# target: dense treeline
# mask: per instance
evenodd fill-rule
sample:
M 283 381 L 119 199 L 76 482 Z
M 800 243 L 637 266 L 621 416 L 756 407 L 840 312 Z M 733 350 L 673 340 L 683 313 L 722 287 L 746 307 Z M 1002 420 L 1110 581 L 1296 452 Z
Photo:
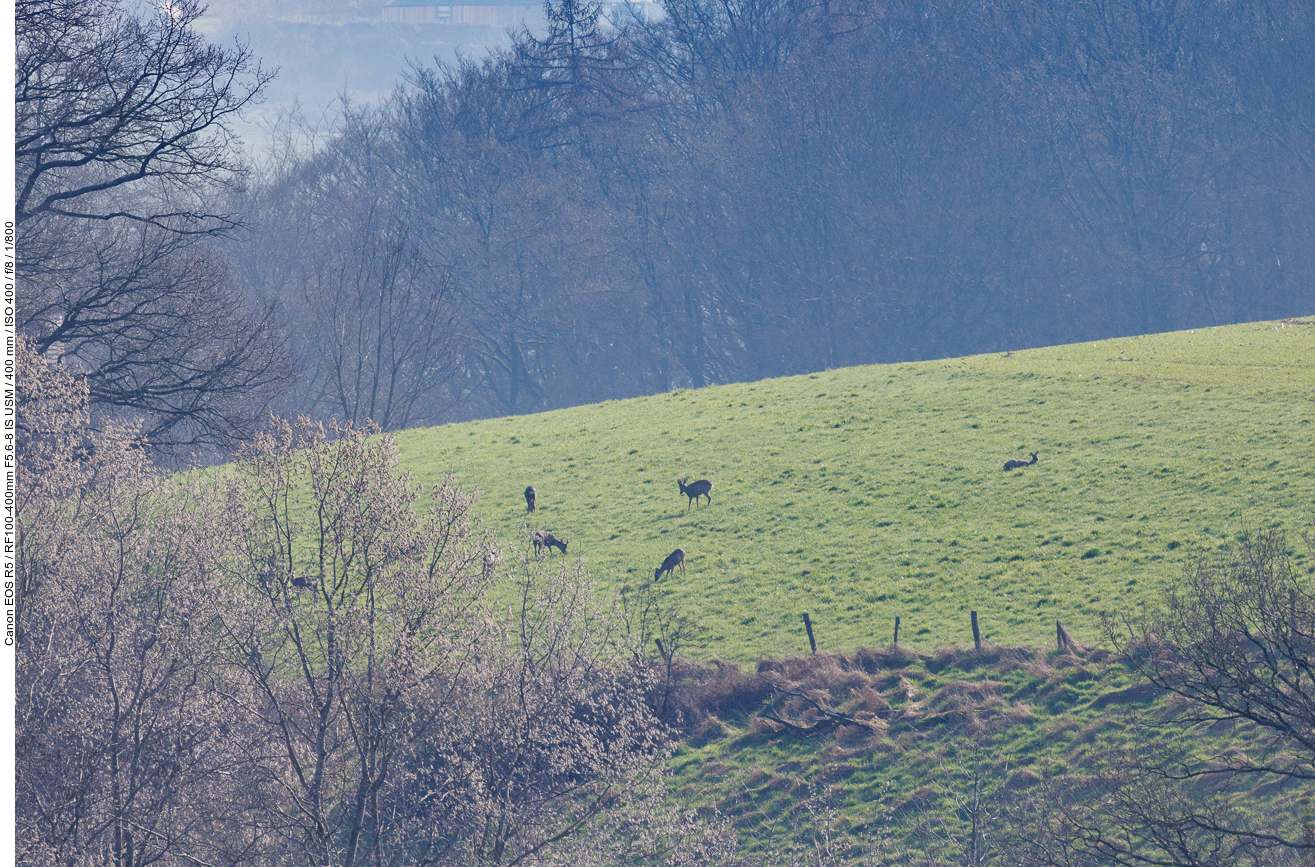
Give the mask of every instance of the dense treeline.
M 90 0 L 24 0 L 17 8 L 16 140 L 19 325 L 40 353 L 87 375 L 94 418 L 130 418 L 157 450 L 208 457 L 234 450 L 273 402 L 286 413 L 402 427 L 861 363 L 925 358 L 1308 313 L 1315 298 L 1315 15 L 1299 0 L 1117 0 L 1067 3 L 761 0 L 667 0 L 660 20 L 605 19 L 597 0 L 550 0 L 544 33 L 521 32 L 507 50 L 447 67 L 415 66 L 381 106 L 344 105 L 327 128 L 290 124 L 254 174 L 237 156 L 232 121 L 260 99 L 271 77 L 244 46 L 212 47 L 193 28 L 203 9 L 193 0 L 147 15 Z
M 281 304 L 304 379 L 291 405 L 324 417 L 373 418 L 388 428 L 457 417 L 522 412 L 669 389 L 859 363 L 916 359 L 1308 313 L 1315 296 L 1315 53 L 1315 14 L 1296 0 L 1121 0 L 1062 4 L 669 0 L 660 21 L 608 21 L 589 0 L 552 0 L 546 34 L 520 34 L 511 50 L 449 68 L 415 67 L 392 99 L 379 107 L 347 107 L 331 133 L 282 151 L 244 206 L 260 230 L 237 250 L 247 292 Z

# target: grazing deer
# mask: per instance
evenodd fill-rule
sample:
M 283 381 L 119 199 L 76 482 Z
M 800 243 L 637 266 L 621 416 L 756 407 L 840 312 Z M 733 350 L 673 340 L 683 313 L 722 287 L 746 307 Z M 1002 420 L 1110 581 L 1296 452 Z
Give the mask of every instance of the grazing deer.
M 550 531 L 542 530 L 532 532 L 532 539 L 536 556 L 537 557 L 542 549 L 548 548 L 551 555 L 551 547 L 557 547 L 564 555 L 567 550 L 567 542 L 556 538 Z
M 318 585 L 318 581 L 314 578 L 309 576 L 294 575 L 291 579 L 291 583 L 294 588 L 301 589 L 316 589 Z
M 661 566 L 655 570 L 655 581 L 659 580 L 664 573 L 671 574 L 676 567 L 679 567 L 683 575 L 685 570 L 683 565 L 685 557 L 685 552 L 681 549 L 677 549 L 666 557 Z
M 400 545 L 387 545 L 385 548 L 386 557 L 390 560 L 409 559 L 414 559 L 418 557 L 420 553 L 420 547 L 418 543 L 413 541 L 409 543 Z
M 678 479 L 678 485 L 681 493 L 686 495 L 689 499 L 689 504 L 687 504 L 687 512 L 691 504 L 697 501 L 702 496 L 706 496 L 709 504 L 711 501 L 710 492 L 714 485 L 707 479 L 698 480 L 688 485 L 685 484 L 686 479 Z
M 257 581 L 260 588 L 266 591 L 273 580 L 278 576 L 279 572 L 276 556 L 272 554 L 268 556 L 266 566 L 258 570 L 257 575 Z
M 532 485 L 525 488 L 524 496 L 527 503 L 527 510 L 530 512 L 534 512 L 536 508 L 536 499 L 537 493 L 534 487 Z
M 1032 451 L 1030 461 L 1026 461 L 1019 459 L 1009 459 L 1004 465 L 1004 470 L 1007 471 L 1037 463 L 1038 458 L 1037 453 Z

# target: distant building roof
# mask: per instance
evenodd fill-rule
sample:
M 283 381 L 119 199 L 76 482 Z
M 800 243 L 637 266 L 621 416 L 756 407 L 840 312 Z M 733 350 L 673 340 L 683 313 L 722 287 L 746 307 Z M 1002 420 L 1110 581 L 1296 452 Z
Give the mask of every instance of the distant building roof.
M 382 4 L 382 8 L 431 8 L 470 5 L 487 6 L 530 6 L 537 7 L 542 5 L 542 0 L 468 0 L 441 2 L 437 0 L 390 0 Z
M 544 22 L 543 0 L 385 0 L 380 7 L 382 20 L 386 23 L 394 23 L 414 25 L 447 24 L 485 25 L 504 27 L 532 26 Z M 652 0 L 603 0 L 603 7 L 610 19 L 616 19 L 620 8 L 637 17 L 648 18 L 655 14 L 647 10 L 661 8 Z
M 380 5 L 384 8 L 431 8 L 457 6 L 524 6 L 541 7 L 543 0 L 448 0 L 444 3 L 437 0 L 388 0 Z M 627 0 L 627 2 L 636 2 L 647 4 L 655 2 L 655 0 Z
M 541 8 L 544 0 L 447 0 L 445 4 L 438 0 L 389 0 L 383 6 L 385 17 L 388 13 L 386 9 L 449 9 L 453 7 L 528 7 Z

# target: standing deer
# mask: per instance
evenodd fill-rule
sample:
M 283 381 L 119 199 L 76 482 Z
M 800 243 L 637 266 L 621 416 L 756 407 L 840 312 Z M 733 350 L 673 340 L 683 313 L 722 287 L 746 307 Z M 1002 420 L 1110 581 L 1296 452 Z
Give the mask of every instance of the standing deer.
M 655 570 L 655 581 L 659 580 L 664 573 L 671 574 L 676 567 L 679 567 L 683 575 L 685 570 L 683 565 L 685 556 L 684 550 L 678 548 L 666 557 L 661 566 Z
M 532 485 L 525 488 L 524 496 L 527 503 L 527 510 L 530 512 L 534 512 L 536 508 L 536 499 L 537 493 L 534 487 Z
M 681 493 L 686 495 L 689 499 L 689 504 L 687 504 L 687 509 L 702 496 L 706 496 L 709 505 L 711 501 L 710 492 L 713 487 L 712 483 L 706 479 L 698 480 L 686 486 L 686 479 L 678 479 L 678 485 Z
M 1007 471 L 1037 463 L 1038 458 L 1037 453 L 1032 451 L 1030 461 L 1026 461 L 1021 459 L 1011 459 L 1006 462 L 1003 469 Z
M 550 531 L 542 530 L 537 530 L 532 532 L 532 539 L 536 556 L 537 557 L 542 549 L 547 548 L 551 555 L 551 547 L 557 547 L 564 555 L 567 550 L 567 542 L 556 538 Z

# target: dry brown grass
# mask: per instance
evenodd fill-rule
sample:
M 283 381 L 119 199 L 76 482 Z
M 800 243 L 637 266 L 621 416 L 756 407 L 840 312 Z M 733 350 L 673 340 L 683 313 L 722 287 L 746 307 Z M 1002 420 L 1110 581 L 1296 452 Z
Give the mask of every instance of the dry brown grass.
M 756 713 L 773 691 L 771 685 L 756 674 L 744 673 L 737 664 L 718 661 L 711 667 L 683 660 L 673 674 L 674 683 L 668 701 L 667 721 L 676 726 L 687 735 L 700 736 L 713 736 L 720 721 L 730 717 L 747 716 Z
M 681 729 L 700 744 L 728 734 L 727 722 L 748 730 L 751 736 L 824 734 L 851 749 L 881 750 L 888 726 L 895 726 L 903 733 L 920 729 L 943 731 L 947 728 L 979 735 L 1034 721 L 1032 710 L 1024 703 L 1005 700 L 997 680 L 954 678 L 930 692 L 922 686 L 928 673 L 910 667 L 920 662 L 926 670 L 977 672 L 986 667 L 1003 674 L 1020 668 L 1056 690 L 1066 681 L 1086 676 L 1077 659 L 1077 673 L 1067 660 L 1046 660 L 1041 653 L 1023 648 L 986 647 L 981 651 L 945 646 L 930 657 L 919 657 L 899 647 L 882 651 L 860 648 L 850 655 L 829 653 L 759 661 L 753 673 L 722 660 L 709 667 L 685 662 L 671 700 Z

